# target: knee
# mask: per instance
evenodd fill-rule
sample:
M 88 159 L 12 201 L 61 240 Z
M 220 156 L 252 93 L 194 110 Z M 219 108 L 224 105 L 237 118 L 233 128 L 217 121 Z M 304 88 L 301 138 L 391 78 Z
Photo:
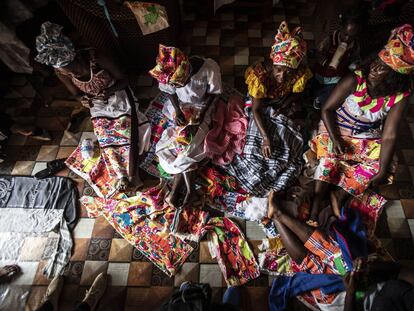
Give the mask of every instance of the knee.
M 324 194 L 327 190 L 328 186 L 329 185 L 321 181 L 316 181 L 315 184 L 314 191 L 314 195 L 316 196 L 320 196 L 324 195 Z

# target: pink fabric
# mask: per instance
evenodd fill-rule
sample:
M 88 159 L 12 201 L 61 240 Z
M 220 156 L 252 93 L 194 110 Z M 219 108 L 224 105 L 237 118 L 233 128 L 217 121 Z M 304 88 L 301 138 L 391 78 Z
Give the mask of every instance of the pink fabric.
M 234 96 L 232 96 L 227 103 L 220 101 L 217 102 L 215 111 L 212 122 L 212 128 L 205 137 L 204 146 L 204 150 L 211 159 L 213 163 L 220 165 L 226 165 L 230 163 L 236 154 L 241 154 L 244 146 L 248 121 L 243 109 L 244 105 L 242 98 Z

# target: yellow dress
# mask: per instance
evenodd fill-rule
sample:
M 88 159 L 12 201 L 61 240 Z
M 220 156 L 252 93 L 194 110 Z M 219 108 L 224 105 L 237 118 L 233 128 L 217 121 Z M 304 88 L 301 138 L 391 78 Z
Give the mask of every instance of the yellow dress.
M 245 75 L 246 83 L 248 88 L 248 92 L 251 97 L 259 99 L 275 99 L 283 97 L 292 93 L 300 93 L 304 91 L 307 81 L 312 77 L 312 73 L 308 67 L 303 66 L 298 68 L 294 77 L 281 85 L 275 83 L 271 76 L 269 71 L 265 67 L 264 62 L 260 62 L 247 68 Z

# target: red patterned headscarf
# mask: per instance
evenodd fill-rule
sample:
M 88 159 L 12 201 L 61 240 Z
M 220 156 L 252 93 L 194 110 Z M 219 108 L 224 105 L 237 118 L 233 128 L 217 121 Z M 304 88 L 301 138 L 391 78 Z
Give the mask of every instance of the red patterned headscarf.
M 190 74 L 190 63 L 187 56 L 179 49 L 175 47 L 168 47 L 161 44 L 159 46 L 159 54 L 156 60 L 157 64 L 153 69 L 149 71 L 149 74 L 161 83 L 165 84 L 169 84 L 177 86 L 184 86 Z
M 388 42 L 385 46 L 383 50 L 380 51 L 378 55 L 382 61 L 394 70 L 402 74 L 410 74 L 414 72 L 414 41 L 413 28 L 410 24 L 406 24 L 391 31 L 391 35 Z
M 300 27 L 296 27 L 291 33 L 285 20 L 280 25 L 277 33 L 275 37 L 275 42 L 271 49 L 270 57 L 272 60 L 274 65 L 280 65 L 295 69 L 297 68 L 306 54 L 307 46 L 306 42 L 303 38 L 302 31 Z

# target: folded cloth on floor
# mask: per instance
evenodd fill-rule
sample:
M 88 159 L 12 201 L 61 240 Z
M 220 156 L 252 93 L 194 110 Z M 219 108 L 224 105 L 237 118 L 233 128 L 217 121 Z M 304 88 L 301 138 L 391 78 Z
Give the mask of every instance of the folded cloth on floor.
M 85 196 L 81 198 L 81 202 L 86 208 L 90 217 L 104 216 L 113 227 L 130 243 L 157 266 L 161 270 L 169 276 L 175 275 L 194 249 L 187 240 L 199 241 L 205 234 L 208 238 L 211 255 L 217 259 L 226 281 L 229 286 L 236 286 L 244 284 L 260 275 L 259 267 L 253 253 L 239 228 L 229 219 L 225 217 L 210 217 L 208 213 L 198 208 L 188 207 L 182 209 L 176 233 L 169 230 L 177 210 L 164 202 L 165 193 L 161 189 L 152 188 L 144 192 L 138 192 L 133 198 L 122 195 L 109 199 Z
M 52 231 L 58 233 L 58 237 L 55 241 L 49 261 L 43 272 L 49 278 L 62 273 L 69 262 L 73 243 L 70 232 L 74 225 L 77 217 L 77 192 L 76 187 L 70 179 L 62 177 L 52 177 L 39 180 L 32 177 L 8 176 L 0 176 L 0 261 L 19 261 L 20 253 L 24 243 L 28 238 L 48 233 Z
M 286 309 L 288 299 L 309 291 L 317 289 L 321 289 L 322 293 L 327 295 L 344 291 L 345 289 L 341 276 L 329 274 L 312 274 L 300 272 L 292 276 L 279 276 L 273 281 L 269 296 L 269 307 L 270 311 L 281 311 Z

